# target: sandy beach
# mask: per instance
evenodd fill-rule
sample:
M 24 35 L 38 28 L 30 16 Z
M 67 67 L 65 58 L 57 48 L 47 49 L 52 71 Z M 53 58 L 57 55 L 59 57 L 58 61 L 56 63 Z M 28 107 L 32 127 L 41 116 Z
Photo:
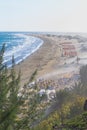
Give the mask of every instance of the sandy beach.
M 42 76 L 47 74 L 56 72 L 59 68 L 59 65 L 65 64 L 63 63 L 65 62 L 63 58 L 61 61 L 61 56 L 62 52 L 60 47 L 59 44 L 60 43 L 67 41 L 65 42 L 70 42 L 72 41 L 71 40 L 62 38 L 58 38 L 60 37 L 53 35 L 55 36 L 49 35 L 51 36 L 47 35 L 33 35 L 40 38 L 44 41 L 44 43 L 38 50 L 28 57 L 22 62 L 19 64 L 15 66 L 16 71 L 18 72 L 19 69 L 21 69 L 21 85 L 23 85 L 27 82 L 28 82 L 30 77 L 35 70 L 36 70 L 37 68 L 38 72 L 36 76 L 36 79 L 42 77 Z M 75 44 L 76 40 L 72 40 L 73 43 L 74 42 Z
M 28 57 L 22 62 L 19 64 L 15 66 L 16 71 L 18 72 L 19 69 L 21 69 L 21 83 L 24 84 L 27 82 L 28 82 L 29 79 L 33 72 L 37 69 L 38 69 L 38 74 L 37 72 L 36 78 L 37 78 L 49 72 L 54 70 L 54 64 L 59 62 L 61 53 L 60 52 L 60 48 L 58 46 L 57 42 L 54 40 L 45 35 L 37 35 L 37 37 L 41 38 L 44 42 L 44 43 L 36 52 L 32 54 Z

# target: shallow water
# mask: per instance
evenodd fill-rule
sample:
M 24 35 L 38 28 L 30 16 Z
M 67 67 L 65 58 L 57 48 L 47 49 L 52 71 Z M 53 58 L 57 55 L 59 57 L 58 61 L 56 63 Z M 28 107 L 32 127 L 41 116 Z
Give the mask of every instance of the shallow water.
M 43 41 L 41 39 L 27 35 L 27 33 L 17 32 L 0 32 L 0 48 L 1 50 L 2 46 L 4 42 L 5 44 L 6 49 L 5 47 L 4 59 L 3 63 L 7 64 L 8 67 L 11 67 L 12 63 L 12 57 L 14 54 L 15 64 L 21 63 L 20 62 L 22 61 L 32 54 L 33 53 L 38 49 L 39 49 L 39 48 L 43 43 Z

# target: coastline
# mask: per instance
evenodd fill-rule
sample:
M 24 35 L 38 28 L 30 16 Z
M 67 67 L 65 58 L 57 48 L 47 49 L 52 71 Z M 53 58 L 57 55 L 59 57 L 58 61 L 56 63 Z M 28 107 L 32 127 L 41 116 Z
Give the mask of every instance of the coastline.
M 62 38 L 62 39 L 55 35 L 56 36 L 49 35 L 51 36 L 40 34 L 41 35 L 37 34 L 36 35 L 32 35 L 32 36 L 40 38 L 44 41 L 43 45 L 36 51 L 28 57 L 22 62 L 15 66 L 15 70 L 18 72 L 20 69 L 21 71 L 21 86 L 28 82 L 30 77 L 31 77 L 32 73 L 37 69 L 38 71 L 36 77 L 36 79 L 42 77 L 42 76 L 47 74 L 56 72 L 59 68 L 59 65 L 64 64 L 61 62 L 65 62 L 61 60 L 61 53 L 62 53 L 60 48 L 59 43 L 66 41 L 66 42 L 68 41 L 69 42 L 70 40 L 66 40 Z
M 33 35 L 35 36 L 42 39 L 44 42 L 42 46 L 36 51 L 28 57 L 22 62 L 15 66 L 15 70 L 18 72 L 20 69 L 21 71 L 21 85 L 22 85 L 29 81 L 29 79 L 34 71 L 35 71 L 37 68 L 38 72 L 36 76 L 36 78 L 38 78 L 43 75 L 47 73 L 49 73 L 49 72 L 54 70 L 53 68 L 53 64 L 59 60 L 60 54 L 60 49 L 59 49 L 57 44 L 55 44 L 55 40 L 54 40 L 50 38 L 46 35 Z

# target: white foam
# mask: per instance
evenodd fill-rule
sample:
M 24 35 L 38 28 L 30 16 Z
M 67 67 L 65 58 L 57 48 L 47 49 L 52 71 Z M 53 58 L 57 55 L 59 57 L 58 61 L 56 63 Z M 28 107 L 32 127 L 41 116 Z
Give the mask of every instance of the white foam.
M 19 63 L 27 57 L 33 53 L 38 49 L 40 48 L 40 47 L 43 43 L 44 42 L 40 39 L 35 37 L 29 36 L 22 34 L 15 34 L 15 36 L 24 38 L 24 40 L 21 40 L 21 43 L 18 43 L 18 45 L 16 40 L 16 44 L 12 45 L 12 50 L 7 50 L 4 55 L 4 62 L 2 63 L 10 62 L 12 58 L 12 55 L 14 55 L 14 58 L 18 60 L 15 60 L 15 63 L 18 64 Z M 10 66 L 12 65 L 7 65 Z M 15 45 L 17 44 L 17 46 Z M 19 56 L 19 60 L 18 58 Z

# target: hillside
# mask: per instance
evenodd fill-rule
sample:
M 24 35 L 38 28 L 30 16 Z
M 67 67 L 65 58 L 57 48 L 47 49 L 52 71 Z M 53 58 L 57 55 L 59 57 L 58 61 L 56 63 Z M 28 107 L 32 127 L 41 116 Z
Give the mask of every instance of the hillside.
M 87 65 L 85 66 L 83 66 L 80 70 L 80 80 L 78 84 L 77 85 L 76 83 L 74 87 L 70 89 L 66 88 L 57 92 L 56 95 L 56 97 L 54 101 L 48 109 L 47 108 L 48 115 L 43 118 L 45 119 L 41 121 L 37 126 L 32 129 L 37 130 L 52 130 L 56 128 L 54 127 L 59 127 L 55 130 L 85 130 L 87 129 L 87 112 L 85 112 L 84 108 L 84 104 L 87 98 L 87 76 L 86 78 L 87 72 Z

